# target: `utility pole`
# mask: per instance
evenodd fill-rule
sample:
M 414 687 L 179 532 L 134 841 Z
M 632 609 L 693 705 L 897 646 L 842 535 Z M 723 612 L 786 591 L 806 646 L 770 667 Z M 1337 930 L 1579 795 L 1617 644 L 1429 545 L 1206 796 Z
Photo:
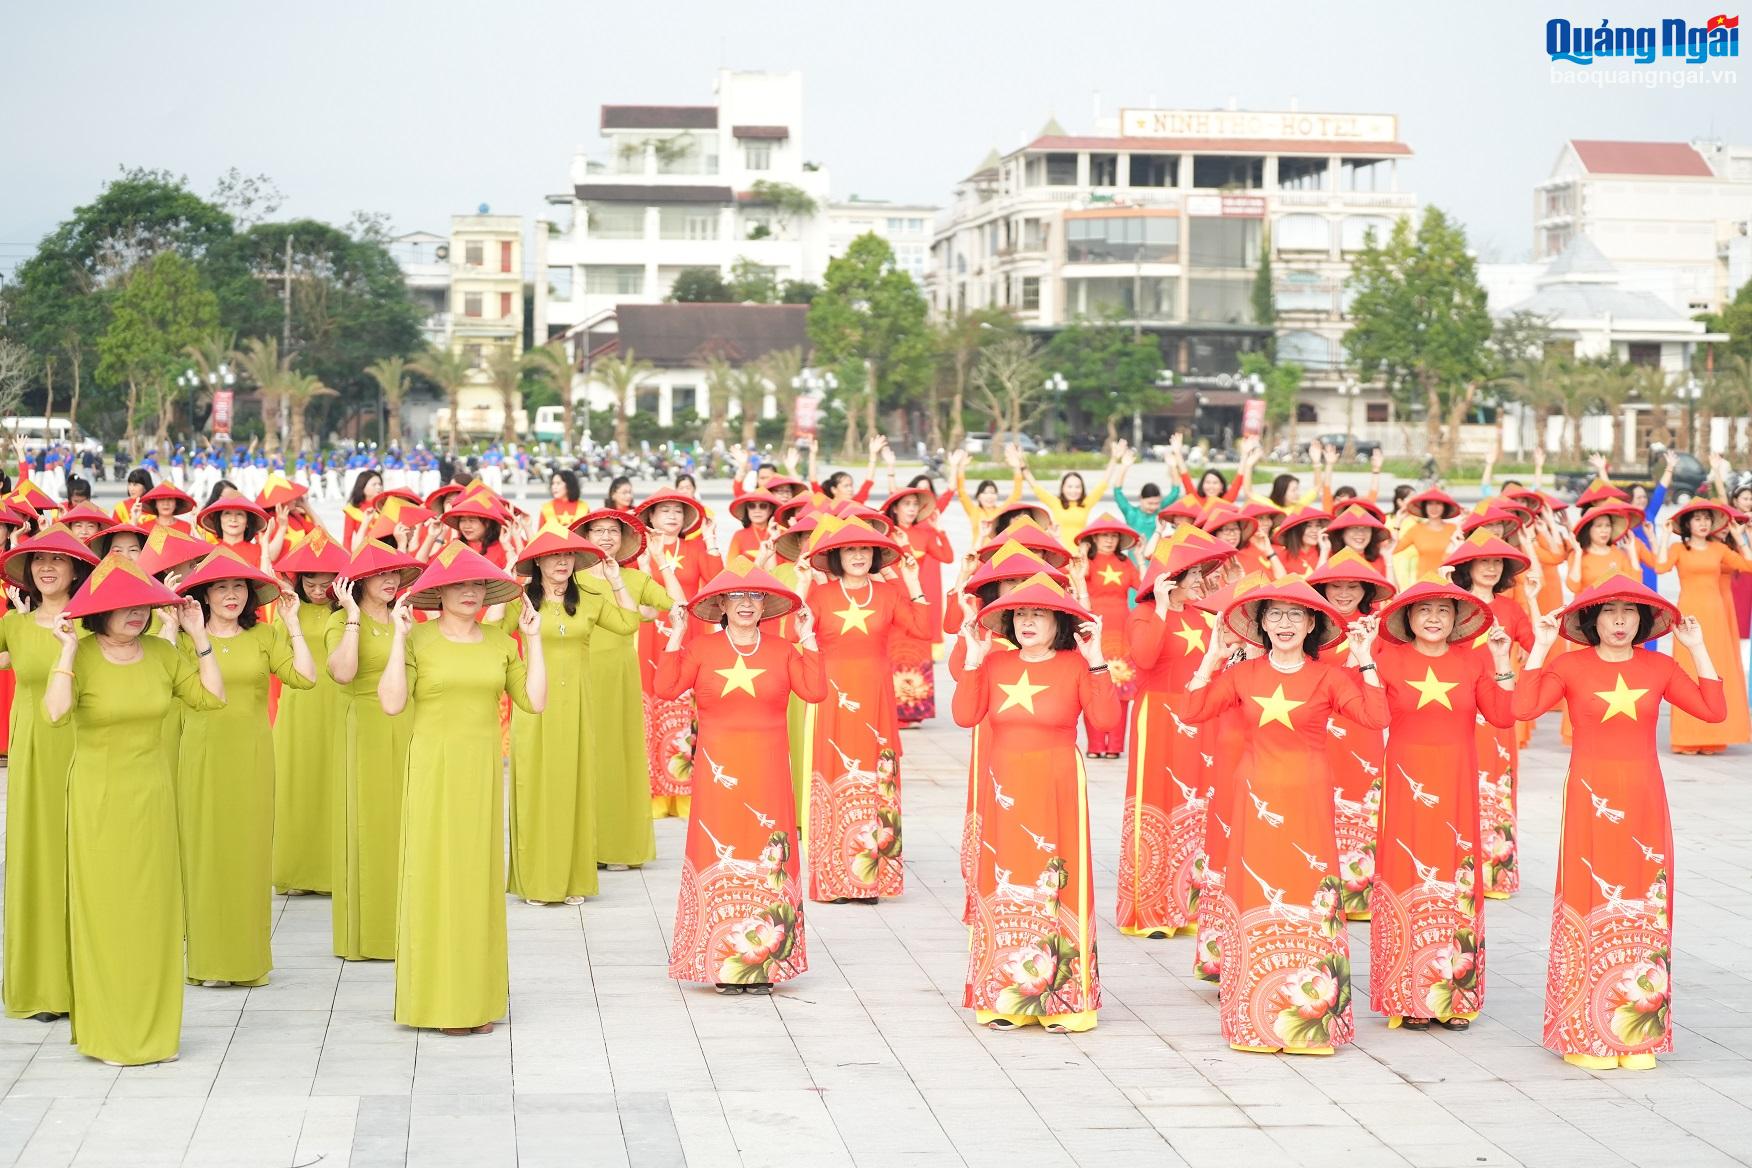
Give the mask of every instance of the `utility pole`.
M 292 256 L 293 236 L 289 233 L 285 243 L 282 292 L 283 308 L 283 323 L 281 349 L 281 360 L 284 366 L 289 368 L 292 355 L 291 344 L 291 333 L 292 317 L 291 300 Z M 283 452 L 289 439 L 289 419 L 286 400 L 282 397 L 279 413 L 280 443 Z

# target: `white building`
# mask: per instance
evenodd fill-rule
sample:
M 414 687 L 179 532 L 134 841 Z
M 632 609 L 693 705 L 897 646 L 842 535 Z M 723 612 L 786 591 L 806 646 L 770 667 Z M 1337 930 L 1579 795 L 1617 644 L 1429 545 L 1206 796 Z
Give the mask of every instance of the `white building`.
M 417 231 L 392 238 L 388 245 L 388 250 L 402 272 L 413 299 L 421 306 L 424 316 L 422 331 L 427 344 L 440 348 L 448 347 L 450 331 L 450 294 L 451 272 L 449 257 L 450 237 L 429 232 Z
M 927 272 L 936 216 L 940 208 L 933 205 L 862 199 L 854 194 L 849 201 L 828 203 L 826 214 L 827 245 L 829 259 L 843 255 L 851 241 L 866 233 L 873 233 L 887 241 L 893 249 L 897 267 L 911 274 L 922 285 Z
M 1397 161 L 1410 155 L 1392 115 L 1125 109 L 1086 136 L 1069 135 L 1052 122 L 1031 142 L 1002 156 L 994 151 L 956 188 L 954 204 L 937 229 L 926 287 L 936 312 L 947 315 L 989 306 L 1012 309 L 1028 327 L 1049 331 L 1075 320 L 1113 315 L 1160 339 L 1164 367 L 1181 381 L 1144 426 L 1145 441 L 1157 441 L 1192 420 L 1200 433 L 1218 439 L 1240 434 L 1245 395 L 1229 383 L 1241 352 L 1259 348 L 1272 330 L 1255 323 L 1251 294 L 1263 247 L 1271 247 L 1279 359 L 1298 361 L 1308 371 L 1297 418 L 1305 434 L 1346 431 L 1388 442 L 1399 438 L 1386 395 L 1364 390 L 1360 400 L 1340 394 L 1350 259 L 1371 230 L 1381 237 L 1415 208 L 1415 197 L 1399 189 Z
M 1732 293 L 1722 252 L 1752 214 L 1752 147 L 1723 145 L 1719 142 L 1638 142 L 1570 140 L 1561 150 L 1550 176 L 1534 188 L 1533 259 L 1544 260 L 1558 255 L 1579 235 L 1587 235 L 1606 258 L 1626 273 L 1641 268 L 1673 269 L 1683 273 L 1683 302 L 1678 306 L 1688 312 L 1718 311 Z
M 593 157 L 580 147 L 572 162 L 568 192 L 547 199 L 562 212 L 534 232 L 537 337 L 545 338 L 611 314 L 614 305 L 661 303 L 683 268 L 708 267 L 727 275 L 740 260 L 767 270 L 776 280 L 820 280 L 827 258 L 824 206 L 828 195 L 828 174 L 806 155 L 801 74 L 719 70 L 715 86 L 716 104 L 695 106 L 603 105 L 599 121 L 605 147 Z

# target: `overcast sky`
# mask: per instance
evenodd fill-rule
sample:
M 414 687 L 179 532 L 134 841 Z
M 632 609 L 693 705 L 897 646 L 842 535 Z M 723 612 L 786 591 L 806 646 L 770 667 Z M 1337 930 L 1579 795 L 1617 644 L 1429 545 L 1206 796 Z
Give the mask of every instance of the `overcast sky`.
M 1401 188 L 1457 213 L 1485 259 L 1522 259 L 1531 247 L 1530 196 L 1568 137 L 1679 140 L 1711 136 L 1752 144 L 1752 60 L 1741 63 L 1739 84 L 1675 89 L 1554 86 L 1542 45 L 1546 18 L 1646 24 L 1675 15 L 1702 22 L 1715 8 L 1493 0 L 1425 9 L 1387 0 L 1337 0 L 1319 6 L 1257 3 L 970 3 L 887 0 L 876 3 L 562 3 L 545 0 L 322 0 L 270 5 L 194 0 L 158 6 L 103 0 L 9 5 L 0 87 L 0 272 L 6 273 L 123 164 L 170 168 L 204 194 L 229 166 L 272 175 L 288 198 L 280 214 L 344 221 L 355 208 L 387 212 L 397 230 L 447 230 L 448 216 L 487 203 L 498 213 L 541 214 L 544 195 L 564 190 L 574 146 L 597 147 L 601 103 L 708 104 L 718 66 L 804 72 L 806 154 L 831 170 L 834 194 L 947 202 L 952 187 L 990 148 L 1013 149 L 1053 116 L 1072 134 L 1089 130 L 1096 91 L 1105 112 L 1128 106 L 1269 109 L 1393 113 L 1416 157 L 1402 165 Z

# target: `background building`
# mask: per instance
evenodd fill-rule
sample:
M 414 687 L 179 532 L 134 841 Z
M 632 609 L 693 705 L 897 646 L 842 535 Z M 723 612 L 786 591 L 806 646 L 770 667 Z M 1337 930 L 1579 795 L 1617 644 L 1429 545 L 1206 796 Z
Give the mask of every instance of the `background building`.
M 523 350 L 524 317 L 523 296 L 523 219 L 515 215 L 492 215 L 484 205 L 478 214 L 453 216 L 450 235 L 449 348 L 467 359 L 471 367 L 470 379 L 459 395 L 459 428 L 465 434 L 489 438 L 503 433 L 505 397 L 492 383 L 491 367 L 496 355 L 519 356 Z M 448 407 L 436 409 L 432 420 L 437 432 L 448 432 Z M 519 430 L 525 429 L 520 400 L 515 404 Z
M 412 296 L 424 311 L 423 335 L 428 344 L 438 348 L 448 347 L 450 331 L 450 295 L 451 273 L 449 258 L 450 237 L 429 232 L 417 231 L 392 238 L 388 246 L 389 252 L 400 268 Z
M 1348 326 L 1344 282 L 1369 230 L 1383 235 L 1415 208 L 1415 197 L 1398 189 L 1397 161 L 1412 153 L 1398 138 L 1396 117 L 1376 114 L 1125 109 L 1086 136 L 1070 135 L 1051 122 L 1031 142 L 1004 155 L 994 151 L 956 188 L 953 205 L 937 229 L 926 287 L 936 313 L 948 315 L 983 307 L 1007 307 L 1032 329 L 1049 332 L 1079 318 L 1115 317 L 1160 339 L 1164 365 L 1181 383 L 1144 424 L 1146 442 L 1191 423 L 1200 434 L 1220 441 L 1239 434 L 1246 392 L 1231 381 L 1242 352 L 1259 348 L 1274 329 L 1255 321 L 1251 290 L 1265 248 L 1272 253 L 1278 358 L 1301 363 L 1307 372 L 1297 423 L 1316 432 L 1345 431 L 1348 417 L 1357 436 L 1394 441 L 1391 406 L 1383 392 L 1346 397 L 1341 339 Z
M 545 338 L 587 323 L 606 321 L 617 305 L 661 303 L 683 268 L 706 267 L 728 274 L 740 259 L 766 270 L 778 280 L 819 280 L 827 259 L 825 204 L 829 188 L 827 173 L 805 155 L 801 73 L 718 71 L 715 105 L 603 105 L 599 125 L 606 147 L 593 158 L 580 147 L 570 167 L 571 190 L 547 200 L 560 211 L 552 224 L 536 226 L 537 337 Z
M 848 201 L 828 203 L 826 211 L 827 252 L 829 259 L 844 254 L 851 241 L 866 233 L 874 233 L 887 241 L 894 250 L 897 267 L 910 273 L 921 284 L 925 282 L 938 207 L 932 205 L 863 199 L 855 195 Z
M 1752 146 L 1728 146 L 1718 141 L 1685 143 L 1570 140 L 1561 150 L 1550 176 L 1534 188 L 1533 259 L 1546 260 L 1561 254 L 1577 236 L 1587 235 L 1605 258 L 1623 271 L 1661 270 L 1677 290 L 1675 306 L 1687 313 L 1718 311 L 1738 287 L 1729 283 L 1727 250 L 1752 215 Z

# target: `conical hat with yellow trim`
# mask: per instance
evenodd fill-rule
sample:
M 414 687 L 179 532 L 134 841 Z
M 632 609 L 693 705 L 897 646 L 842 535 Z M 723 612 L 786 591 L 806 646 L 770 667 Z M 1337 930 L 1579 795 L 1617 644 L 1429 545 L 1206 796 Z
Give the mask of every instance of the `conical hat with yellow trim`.
M 734 592 L 757 592 L 763 595 L 762 621 L 785 615 L 801 603 L 800 598 L 773 576 L 755 566 L 751 557 L 739 556 L 706 584 L 689 604 L 689 610 L 698 619 L 715 624 L 723 615 L 724 596 Z
M 1042 608 L 1070 615 L 1078 624 L 1092 620 L 1092 614 L 1074 598 L 1064 585 L 1045 573 L 1037 573 L 1008 593 L 982 608 L 978 618 L 981 624 L 994 633 L 1002 633 L 1002 617 L 1004 612 L 1021 608 Z
M 155 576 L 203 558 L 211 552 L 213 544 L 165 524 L 152 526 L 138 560 L 143 571 Z
M 506 604 L 520 594 L 520 586 L 514 578 L 459 540 L 446 544 L 434 557 L 410 588 L 412 607 L 433 611 L 441 607 L 440 588 L 453 584 L 478 581 L 485 585 L 484 605 Z
M 308 487 L 290 480 L 282 471 L 272 471 L 266 477 L 256 500 L 259 506 L 270 510 L 275 507 L 292 502 L 308 494 Z
M 141 569 L 137 562 L 119 553 L 112 553 L 102 559 L 63 609 L 63 615 L 70 619 L 135 607 L 158 607 L 176 605 L 180 600 L 174 592 Z
M 1456 604 L 1456 617 L 1447 639 L 1450 644 L 1468 641 L 1489 628 L 1494 622 L 1494 614 L 1487 603 L 1437 574 L 1432 573 L 1405 589 L 1385 605 L 1380 614 L 1380 634 L 1395 643 L 1405 644 L 1417 639 L 1409 626 L 1410 611 L 1415 605 L 1425 600 L 1450 600 Z
M 320 526 L 306 532 L 294 533 L 288 548 L 275 563 L 275 570 L 288 576 L 299 573 L 327 573 L 344 574 L 348 566 L 349 558 L 344 548 Z
M 581 569 L 604 559 L 601 549 L 557 521 L 550 521 L 520 551 L 515 562 L 520 566 L 533 565 L 534 561 L 544 556 L 567 553 L 580 557 L 575 566 Z M 532 566 L 527 571 L 534 571 Z

